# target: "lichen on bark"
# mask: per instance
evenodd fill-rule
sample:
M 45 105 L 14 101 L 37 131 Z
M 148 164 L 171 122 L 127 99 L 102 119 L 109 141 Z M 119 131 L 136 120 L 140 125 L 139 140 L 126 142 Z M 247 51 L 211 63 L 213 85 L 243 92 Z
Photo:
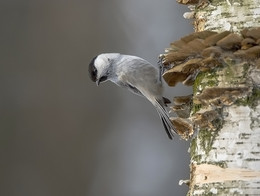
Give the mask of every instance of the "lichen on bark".
M 260 42 L 260 28 L 241 31 L 241 35 L 228 32 L 217 33 L 208 31 L 194 33 L 172 43 L 170 48 L 166 50 L 166 54 L 162 55 L 164 65 L 171 68 L 163 74 L 164 78 L 170 86 L 174 86 L 177 82 L 182 82 L 187 85 L 193 85 L 193 94 L 191 103 L 190 115 L 172 119 L 173 124 L 178 125 L 178 129 L 185 124 L 179 134 L 186 139 L 193 135 L 190 148 L 191 162 L 191 174 L 189 195 L 231 195 L 237 193 L 244 195 L 251 194 L 255 194 L 260 186 L 260 119 L 260 78 L 257 73 L 260 73 L 259 59 L 260 55 L 260 50 L 259 46 Z M 172 107 L 173 111 L 178 111 L 177 116 L 181 107 Z M 254 185 L 258 185 L 256 190 Z M 248 176 L 242 176 L 246 173 Z M 219 171 L 219 175 L 215 174 Z
M 196 32 L 172 43 L 163 56 L 164 64 L 170 69 L 164 73 L 164 78 L 169 86 L 174 86 L 179 82 L 188 85 L 193 85 L 193 95 L 191 99 L 190 115 L 174 118 L 172 122 L 181 127 L 183 121 L 188 129 L 182 128 L 179 133 L 184 140 L 193 135 L 190 146 L 191 164 L 191 176 L 189 184 L 190 189 L 188 195 L 260 195 L 260 94 L 260 0 L 176 0 L 180 3 L 188 5 L 192 12 L 183 14 L 187 19 L 194 19 L 194 28 Z M 177 114 L 182 113 L 181 107 L 171 107 Z
M 195 31 L 214 30 L 219 32 L 227 30 L 234 32 L 238 32 L 245 28 L 251 28 L 256 26 L 256 24 L 260 24 L 260 0 L 200 0 L 195 3 L 190 4 L 189 9 L 190 7 L 194 20 L 194 25 Z M 191 14 L 185 14 L 190 16 Z

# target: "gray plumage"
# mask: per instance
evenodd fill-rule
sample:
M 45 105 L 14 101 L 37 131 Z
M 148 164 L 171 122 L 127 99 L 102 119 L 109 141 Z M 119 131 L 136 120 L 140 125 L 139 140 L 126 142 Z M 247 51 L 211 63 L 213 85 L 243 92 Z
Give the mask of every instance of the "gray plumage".
M 160 67 L 152 65 L 147 61 L 139 57 L 127 55 L 123 55 L 118 53 L 105 53 L 99 55 L 92 59 L 89 65 L 89 74 L 91 79 L 99 85 L 99 83 L 109 80 L 121 87 L 125 88 L 138 95 L 143 96 L 149 100 L 153 104 L 157 111 L 162 121 L 167 134 L 170 139 L 174 138 L 173 137 L 173 132 L 177 132 L 174 127 L 169 118 L 168 112 L 165 109 L 166 104 L 171 102 L 166 98 L 162 97 L 162 91 L 163 91 L 161 79 Z

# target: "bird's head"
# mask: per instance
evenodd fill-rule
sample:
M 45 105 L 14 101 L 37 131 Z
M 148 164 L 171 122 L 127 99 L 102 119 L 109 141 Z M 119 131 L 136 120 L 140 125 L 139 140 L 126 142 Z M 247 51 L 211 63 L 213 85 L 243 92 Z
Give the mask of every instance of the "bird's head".
M 98 85 L 102 82 L 104 82 L 111 78 L 111 74 L 113 71 L 113 66 L 114 60 L 121 54 L 115 53 L 104 53 L 106 54 L 101 54 L 97 56 L 92 59 L 89 65 L 89 70 L 88 68 L 90 79 Z

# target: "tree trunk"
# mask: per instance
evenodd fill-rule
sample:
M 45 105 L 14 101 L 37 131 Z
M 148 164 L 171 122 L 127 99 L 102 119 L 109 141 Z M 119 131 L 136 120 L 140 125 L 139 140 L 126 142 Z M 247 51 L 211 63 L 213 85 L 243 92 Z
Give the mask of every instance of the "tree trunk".
M 201 31 L 185 37 L 171 44 L 170 48 L 166 50 L 166 54 L 162 55 L 164 65 L 171 68 L 162 75 L 169 86 L 174 86 L 177 82 L 182 82 L 187 85 L 193 85 L 193 96 L 179 97 L 174 99 L 175 105 L 171 108 L 177 113 L 178 117 L 172 119 L 173 123 L 177 128 L 181 136 L 186 139 L 193 135 L 190 147 L 191 162 L 190 167 L 191 171 L 189 195 L 260 195 L 260 28 L 256 28 L 260 23 L 260 1 L 254 0 L 243 1 L 227 0 L 213 0 L 209 2 L 204 0 L 182 0 L 181 3 L 195 4 L 189 8 L 196 10 L 184 16 L 196 18 L 194 24 L 196 31 Z

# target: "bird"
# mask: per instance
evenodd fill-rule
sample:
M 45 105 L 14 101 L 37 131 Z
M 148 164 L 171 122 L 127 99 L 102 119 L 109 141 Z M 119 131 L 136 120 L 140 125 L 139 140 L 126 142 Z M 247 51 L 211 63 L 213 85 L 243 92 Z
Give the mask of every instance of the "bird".
M 168 111 L 164 108 L 172 101 L 162 96 L 163 91 L 162 78 L 162 66 L 155 66 L 142 58 L 136 56 L 120 54 L 121 53 L 103 53 L 96 56 L 90 61 L 88 69 L 90 79 L 98 85 L 103 82 L 110 81 L 114 83 L 120 87 L 127 89 L 133 93 L 146 98 L 153 105 L 157 111 L 167 134 L 169 139 L 173 139 L 174 135 L 174 131 L 176 134 L 177 132 L 169 117 Z

